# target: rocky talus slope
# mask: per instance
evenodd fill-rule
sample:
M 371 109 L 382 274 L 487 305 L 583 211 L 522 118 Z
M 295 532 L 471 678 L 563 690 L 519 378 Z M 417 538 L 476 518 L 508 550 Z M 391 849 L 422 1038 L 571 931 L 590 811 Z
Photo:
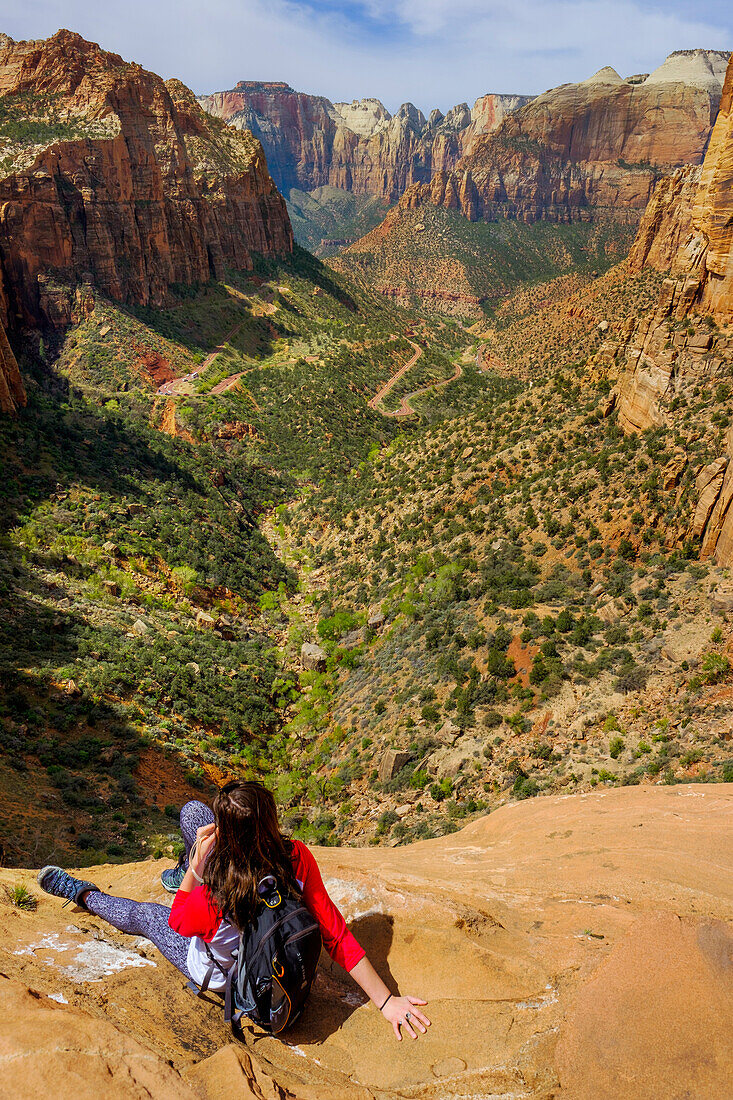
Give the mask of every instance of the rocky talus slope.
M 204 114 L 190 91 L 177 81 L 163 82 L 159 77 L 65 30 L 44 41 L 18 42 L 0 36 L 0 263 L 9 325 L 64 325 L 85 312 L 84 284 L 91 283 L 110 298 L 143 305 L 161 305 L 171 284 L 191 284 L 222 276 L 225 266 L 250 270 L 253 251 L 269 255 L 291 251 L 292 234 L 285 206 L 270 177 L 261 145 L 251 134 L 238 132 Z
M 401 201 L 405 209 L 430 203 L 458 210 L 471 220 L 514 217 L 529 221 L 544 218 L 559 221 L 586 219 L 603 212 L 617 218 L 637 220 L 647 203 L 659 177 L 678 166 L 702 163 L 718 106 L 728 53 L 697 50 L 670 55 L 663 65 L 641 82 L 624 80 L 609 66 L 585 81 L 553 88 L 503 120 L 497 129 L 476 139 L 452 172 L 437 173 L 431 183 L 410 188 Z
M 240 81 L 233 89 L 198 98 L 206 111 L 229 122 L 235 128 L 250 130 L 262 142 L 274 180 L 285 195 L 293 188 L 308 191 L 325 185 L 357 193 L 374 195 L 394 203 L 411 184 L 429 182 L 437 171 L 450 171 L 478 136 L 496 128 L 504 117 L 530 100 L 529 96 L 488 94 L 478 99 L 471 110 L 466 103 L 455 106 L 444 115 L 435 108 L 427 119 L 412 103 L 403 104 L 393 117 L 379 100 L 369 99 L 335 104 L 324 97 L 297 92 L 283 82 Z
M 232 1045 L 218 1004 L 193 999 L 180 976 L 148 943 L 120 935 L 95 918 L 42 895 L 34 912 L 23 912 L 0 893 L 3 960 L 0 990 L 5 1024 L 2 1035 L 3 1087 L 16 1096 L 96 1097 L 265 1098 L 312 1100 L 484 1096 L 580 1100 L 654 1100 L 666 1095 L 725 1096 L 731 1075 L 733 871 L 729 859 L 733 786 L 630 788 L 571 798 L 552 798 L 506 807 L 453 835 L 395 850 L 318 850 L 328 887 L 380 971 L 392 986 L 424 995 L 433 1024 L 427 1036 L 397 1045 L 374 1008 L 366 1005 L 348 977 L 325 957 L 305 1016 L 283 1043 L 248 1030 L 244 1045 Z M 163 862 L 97 867 L 89 874 L 102 888 L 147 900 L 167 901 L 158 880 Z M 37 895 L 32 872 L 4 871 L 0 880 L 9 889 L 24 882 Z

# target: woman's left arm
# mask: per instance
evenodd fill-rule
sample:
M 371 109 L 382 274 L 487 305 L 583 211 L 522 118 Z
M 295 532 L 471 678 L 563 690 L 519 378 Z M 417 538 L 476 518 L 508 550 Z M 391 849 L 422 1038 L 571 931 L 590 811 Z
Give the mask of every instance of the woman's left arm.
M 303 868 L 303 901 L 318 920 L 326 949 L 333 959 L 343 966 L 392 1025 L 397 1039 L 401 1040 L 400 1026 L 404 1026 L 406 1031 L 413 1039 L 417 1037 L 411 1024 L 424 1033 L 430 1022 L 416 1006 L 425 1005 L 426 1001 L 416 997 L 393 995 L 377 973 L 365 954 L 363 949 L 348 930 L 342 915 L 326 891 L 316 860 L 307 847 L 296 841 Z

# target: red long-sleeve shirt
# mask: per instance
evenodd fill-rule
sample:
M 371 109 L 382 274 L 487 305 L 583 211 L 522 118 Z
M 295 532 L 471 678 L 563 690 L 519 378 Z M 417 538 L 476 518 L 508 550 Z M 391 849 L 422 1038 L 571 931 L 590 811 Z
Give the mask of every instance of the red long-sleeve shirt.
M 303 903 L 317 920 L 320 927 L 324 946 L 331 957 L 349 972 L 364 957 L 365 952 L 347 927 L 344 918 L 327 893 L 316 861 L 312 853 L 302 842 L 295 840 L 293 844 L 292 860 L 295 877 L 302 891 Z M 220 911 L 211 898 L 206 885 L 197 885 L 192 891 L 178 890 L 174 899 L 169 919 L 170 927 L 184 937 L 197 937 L 210 944 L 221 927 L 223 919 Z

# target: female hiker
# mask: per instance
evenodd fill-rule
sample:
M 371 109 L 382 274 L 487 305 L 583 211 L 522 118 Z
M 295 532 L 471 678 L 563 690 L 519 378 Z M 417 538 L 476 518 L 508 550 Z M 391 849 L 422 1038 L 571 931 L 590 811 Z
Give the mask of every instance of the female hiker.
M 147 938 L 189 979 L 201 986 L 214 959 L 215 965 L 208 988 L 222 991 L 241 929 L 247 927 L 261 903 L 257 888 L 267 876 L 274 876 L 280 890 L 299 898 L 318 923 L 325 949 L 353 978 L 392 1025 L 396 1039 L 402 1040 L 401 1028 L 414 1039 L 431 1024 L 418 1007 L 427 1003 L 423 999 L 390 993 L 326 892 L 315 858 L 303 843 L 284 836 L 279 827 L 275 802 L 271 792 L 259 782 L 229 782 L 215 795 L 213 812 L 201 802 L 191 801 L 182 808 L 180 819 L 185 850 L 178 867 L 162 872 L 163 886 L 176 895 L 171 909 L 157 903 L 142 903 L 105 894 L 92 883 L 73 877 L 56 865 L 41 869 L 37 879 L 43 891 L 77 904 L 123 932 Z

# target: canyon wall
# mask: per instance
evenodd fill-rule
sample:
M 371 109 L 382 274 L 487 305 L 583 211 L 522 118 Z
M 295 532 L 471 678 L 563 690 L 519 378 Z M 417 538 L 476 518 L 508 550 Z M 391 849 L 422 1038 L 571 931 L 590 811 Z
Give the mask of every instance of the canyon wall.
M 625 220 L 639 220 L 659 178 L 686 164 L 699 165 L 703 160 L 721 96 L 723 74 L 729 55 L 721 52 L 696 50 L 672 54 L 659 69 L 642 80 L 625 81 L 609 67 L 585 81 L 552 89 L 506 117 L 494 131 L 475 138 L 453 172 L 437 173 L 431 182 L 411 187 L 400 202 L 409 209 L 429 203 L 461 211 L 469 220 L 509 217 L 531 222 L 540 219 L 560 221 L 586 220 L 601 214 Z
M 253 251 L 272 256 L 292 250 L 292 233 L 285 205 L 271 178 L 260 143 L 249 133 L 239 132 L 204 114 L 192 93 L 176 80 L 168 82 L 65 30 L 45 41 L 17 43 L 0 35 L 0 103 L 4 109 L 0 132 L 0 262 L 9 326 L 67 324 L 73 315 L 79 286 L 86 282 L 115 300 L 144 305 L 162 305 L 172 284 L 193 284 L 221 276 L 226 266 L 251 269 Z
M 26 402 L 25 392 L 16 360 L 8 341 L 4 326 L 0 322 L 0 412 L 7 414 L 16 412 L 18 408 L 24 406 Z
M 733 364 L 733 60 L 728 67 L 719 112 L 702 167 L 684 168 L 660 183 L 646 211 L 628 261 L 633 272 L 648 266 L 667 273 L 655 312 L 639 320 L 622 345 L 604 349 L 602 359 L 624 364 L 614 392 L 620 426 L 628 433 L 670 424 L 676 403 L 694 400 L 692 391 L 703 381 L 716 385 L 729 377 Z M 733 565 L 733 433 L 728 432 L 724 453 L 696 471 L 697 505 L 688 536 L 699 543 L 703 559 L 714 555 L 723 565 Z
M 297 92 L 282 82 L 241 81 L 234 89 L 200 97 L 199 101 L 207 112 L 230 123 L 234 127 L 250 130 L 263 144 L 273 178 L 286 196 L 292 188 L 309 191 L 327 185 L 362 194 L 372 194 L 394 203 L 411 184 L 429 182 L 437 172 L 450 172 L 477 137 L 496 128 L 508 114 L 530 101 L 529 96 L 488 94 L 478 99 L 471 111 L 464 102 L 444 114 L 434 109 L 428 119 L 411 103 L 403 104 L 393 117 L 378 99 L 369 99 L 335 104 L 323 97 Z

